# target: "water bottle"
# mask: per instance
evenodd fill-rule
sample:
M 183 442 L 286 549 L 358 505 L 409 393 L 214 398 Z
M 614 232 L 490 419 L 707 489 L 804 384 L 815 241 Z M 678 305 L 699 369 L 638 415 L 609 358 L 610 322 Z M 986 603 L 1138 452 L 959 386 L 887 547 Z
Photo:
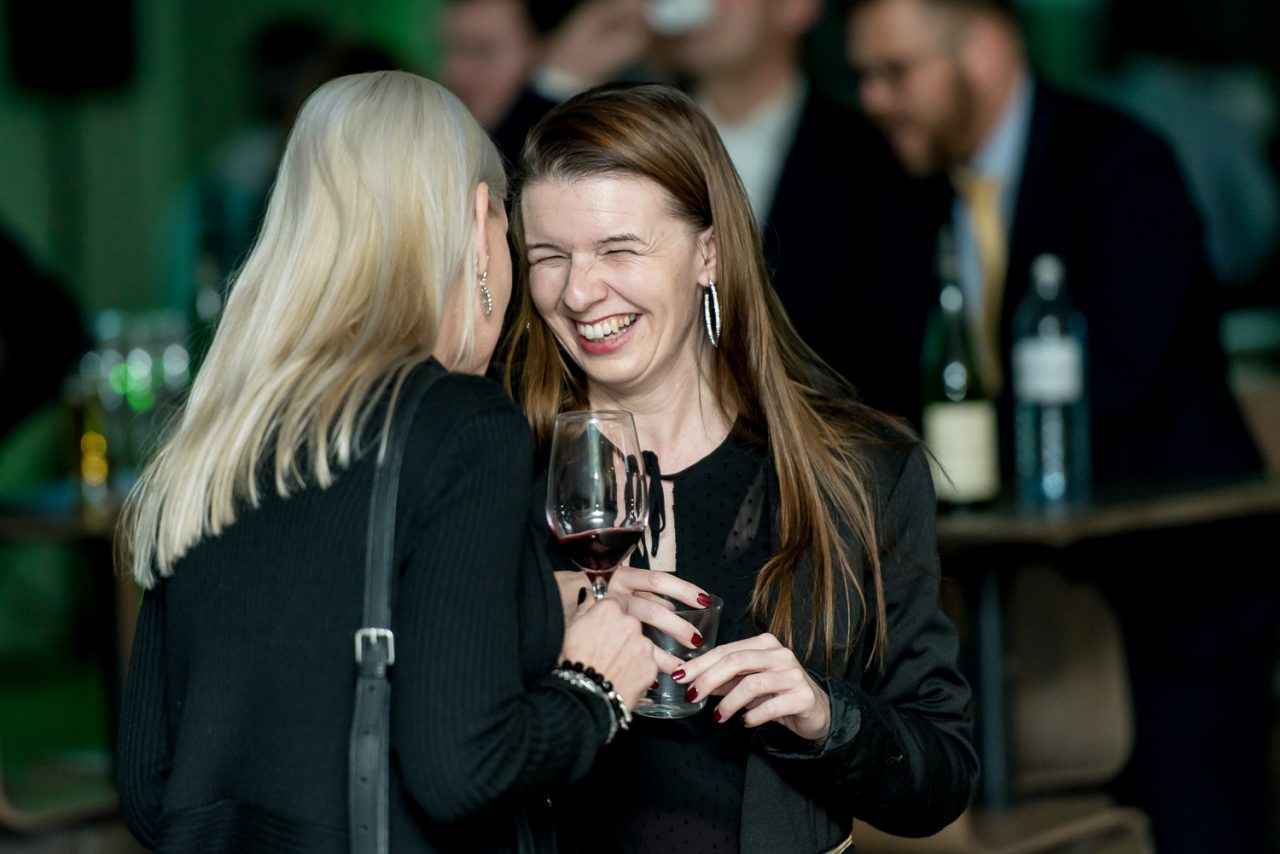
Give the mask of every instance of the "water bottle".
M 1014 439 L 1018 497 L 1024 507 L 1036 509 L 1061 508 L 1084 501 L 1089 496 L 1091 476 L 1089 412 L 1085 377 L 1086 327 L 1084 316 L 1072 306 L 1066 289 L 1064 264 L 1055 254 L 1041 254 L 1034 259 L 1031 272 L 1032 285 L 1014 314 L 1012 364 L 1014 401 Z
M 939 234 L 938 249 L 939 297 L 929 322 L 922 359 L 923 397 L 922 427 L 924 440 L 931 453 L 930 462 L 939 503 L 956 507 L 980 505 L 996 498 L 1000 487 L 996 411 L 993 399 L 984 384 L 961 285 L 958 280 L 955 249 L 951 232 L 946 228 Z

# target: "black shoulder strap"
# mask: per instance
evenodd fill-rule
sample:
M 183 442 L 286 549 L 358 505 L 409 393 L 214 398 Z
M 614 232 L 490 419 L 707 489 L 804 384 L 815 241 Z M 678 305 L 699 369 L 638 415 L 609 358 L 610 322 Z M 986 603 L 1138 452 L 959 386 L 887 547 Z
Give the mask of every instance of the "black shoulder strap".
M 386 669 L 395 663 L 394 636 L 391 629 L 394 588 L 393 562 L 396 509 L 400 468 L 411 423 L 424 393 L 446 372 L 438 366 L 432 365 L 414 372 L 402 387 L 384 457 L 376 465 L 368 521 L 363 622 L 355 637 L 355 659 L 357 667 L 354 714 L 349 746 L 349 787 L 350 849 L 353 854 L 385 854 L 389 848 L 389 743 L 390 687 Z

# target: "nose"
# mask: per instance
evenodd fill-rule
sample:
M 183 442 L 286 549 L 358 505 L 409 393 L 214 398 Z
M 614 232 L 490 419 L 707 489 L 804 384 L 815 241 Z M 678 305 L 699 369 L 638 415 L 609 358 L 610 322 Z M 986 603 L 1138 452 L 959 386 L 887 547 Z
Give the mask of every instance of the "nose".
M 585 261 L 571 259 L 569 266 L 567 283 L 561 297 L 562 302 L 571 312 L 580 313 L 605 299 L 609 290 L 593 261 Z
M 882 75 L 868 73 L 861 76 L 858 86 L 858 94 L 864 109 L 869 115 L 876 116 L 885 114 L 892 106 L 893 95 L 892 86 Z

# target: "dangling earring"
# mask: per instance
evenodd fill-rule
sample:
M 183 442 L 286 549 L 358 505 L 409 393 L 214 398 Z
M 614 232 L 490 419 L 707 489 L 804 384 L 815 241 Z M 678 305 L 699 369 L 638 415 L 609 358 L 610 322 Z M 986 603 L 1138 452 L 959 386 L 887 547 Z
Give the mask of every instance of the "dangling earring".
M 708 340 L 713 347 L 717 347 L 721 332 L 721 317 L 715 281 L 710 280 L 704 292 L 703 306 L 705 326 Z
M 487 270 L 481 274 L 479 287 L 482 312 L 485 316 L 491 315 L 493 310 L 493 302 L 491 292 L 487 285 Z

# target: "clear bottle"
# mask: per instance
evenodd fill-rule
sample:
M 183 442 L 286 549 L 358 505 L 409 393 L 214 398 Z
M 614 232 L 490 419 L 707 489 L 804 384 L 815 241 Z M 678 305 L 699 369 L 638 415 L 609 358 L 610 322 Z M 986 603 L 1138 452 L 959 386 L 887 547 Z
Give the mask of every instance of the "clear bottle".
M 996 499 L 1000 489 L 996 405 L 984 385 L 962 289 L 958 280 L 954 239 L 949 229 L 942 230 L 938 240 L 939 299 L 929 322 L 922 361 L 923 393 L 922 425 L 924 440 L 930 451 L 935 488 L 940 504 L 954 506 L 974 506 Z
M 1013 319 L 1012 373 L 1015 404 L 1014 439 L 1019 502 L 1027 508 L 1050 509 L 1077 504 L 1088 498 L 1091 486 L 1090 427 L 1086 383 L 1086 323 L 1082 314 L 1071 305 L 1065 284 L 1065 271 L 1062 261 L 1053 254 L 1041 254 L 1034 259 L 1031 271 L 1032 285 L 1018 306 Z

